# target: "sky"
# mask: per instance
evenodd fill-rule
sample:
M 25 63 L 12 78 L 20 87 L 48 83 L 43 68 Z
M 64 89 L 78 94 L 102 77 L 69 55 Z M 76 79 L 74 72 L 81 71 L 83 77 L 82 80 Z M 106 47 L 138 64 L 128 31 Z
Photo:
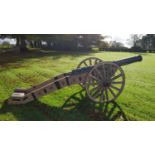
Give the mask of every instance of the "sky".
M 128 45 L 128 41 L 127 41 L 130 37 L 131 34 L 123 33 L 122 34 L 112 33 L 111 34 L 110 33 L 104 34 L 102 35 L 111 36 L 105 40 L 108 41 L 114 40 L 118 42 L 121 42 L 125 45 L 123 46 L 129 47 L 132 45 Z
M 15 42 L 16 44 L 15 39 L 9 39 L 5 38 L 7 39 L 0 39 L 0 43 L 3 43 L 5 41 L 12 43 L 10 44 L 15 44 Z

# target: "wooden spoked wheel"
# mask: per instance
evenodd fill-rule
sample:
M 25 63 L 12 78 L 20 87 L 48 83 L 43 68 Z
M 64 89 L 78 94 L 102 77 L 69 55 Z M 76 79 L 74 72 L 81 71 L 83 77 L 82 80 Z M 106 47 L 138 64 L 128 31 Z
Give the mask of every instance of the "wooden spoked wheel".
M 87 58 L 80 62 L 78 66 L 77 67 L 77 68 L 88 67 L 86 66 L 91 66 L 104 62 L 100 59 L 95 57 L 89 57 L 91 58 Z
M 104 61 L 100 59 L 95 57 L 90 57 L 88 58 L 87 58 L 80 62 L 78 66 L 76 67 L 79 68 L 91 66 L 93 66 L 103 62 Z M 80 83 L 81 86 L 84 87 L 85 83 Z
M 92 101 L 100 103 L 108 103 L 114 101 L 121 93 L 125 85 L 125 76 L 124 72 L 121 67 L 114 63 L 110 62 L 104 62 L 93 67 L 93 68 L 88 74 L 86 79 L 85 88 L 88 96 Z

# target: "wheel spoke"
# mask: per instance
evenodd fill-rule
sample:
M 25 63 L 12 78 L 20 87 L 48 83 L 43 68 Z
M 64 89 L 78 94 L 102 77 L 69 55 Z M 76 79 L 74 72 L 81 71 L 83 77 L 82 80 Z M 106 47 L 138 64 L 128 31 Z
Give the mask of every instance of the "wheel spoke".
M 91 89 L 90 91 L 89 89 L 90 94 L 94 93 L 97 89 L 98 91 L 99 85 L 95 86 L 97 87 Z
M 95 76 L 94 77 L 91 73 L 90 77 L 95 80 L 101 82 L 103 82 Z
M 95 87 L 99 84 L 95 81 L 97 80 L 91 79 L 92 80 L 88 83 L 90 84 L 94 85 L 92 86 Z
M 93 85 L 94 87 L 98 85 L 98 82 L 97 84 L 95 80 L 93 80 Z
M 89 89 L 89 94 L 90 92 L 91 96 L 95 95 L 99 88 L 99 86 L 94 87 L 96 88 Z
M 120 81 L 116 82 L 114 81 L 110 83 L 113 84 L 122 84 L 123 82 L 124 81 Z
M 122 90 L 112 85 L 109 87 L 111 87 L 116 90 L 119 91 L 120 91 Z
M 100 95 L 101 87 L 98 87 L 98 89 L 96 91 L 93 95 L 94 98 L 96 98 Z
M 93 97 L 96 98 L 100 96 L 100 92 L 99 91 L 95 93 Z
M 98 64 L 98 59 L 96 59 L 94 64 Z
M 95 83 L 95 80 L 94 79 L 90 79 L 89 84 L 92 84 L 94 87 Z
M 104 88 L 102 88 L 101 93 L 100 102 L 104 101 L 105 98 L 104 93 Z
M 112 78 L 111 77 L 111 81 L 112 81 L 122 76 L 122 73 L 120 73 L 120 74 Z
M 91 67 L 92 64 L 92 59 L 89 59 L 89 63 Z
M 109 101 L 108 91 L 106 87 L 105 90 L 106 100 Z
M 88 66 L 86 62 L 84 60 L 83 64 L 84 62 L 85 66 Z
M 95 70 L 100 77 L 102 81 L 103 78 L 99 70 L 96 68 Z
M 116 95 L 110 87 L 108 88 L 111 93 L 115 98 L 116 96 Z

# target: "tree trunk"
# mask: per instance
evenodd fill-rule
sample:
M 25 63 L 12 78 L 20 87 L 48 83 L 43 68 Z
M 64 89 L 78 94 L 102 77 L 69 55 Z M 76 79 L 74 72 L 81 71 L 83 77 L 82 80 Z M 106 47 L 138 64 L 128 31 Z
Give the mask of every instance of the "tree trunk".
M 38 48 L 42 48 L 42 45 L 41 40 L 38 40 Z
M 20 36 L 21 41 L 20 44 L 20 52 L 27 52 L 28 50 L 26 46 L 25 36 Z
M 16 46 L 18 47 L 20 44 L 20 37 L 18 35 L 16 38 Z
M 29 42 L 31 48 L 33 48 L 33 41 L 31 39 Z
M 34 39 L 34 48 L 36 48 L 37 47 L 36 42 Z
M 40 40 L 40 48 L 42 49 L 43 48 L 42 44 L 42 40 Z
M 49 41 L 47 41 L 47 49 L 50 49 L 51 47 L 51 42 Z

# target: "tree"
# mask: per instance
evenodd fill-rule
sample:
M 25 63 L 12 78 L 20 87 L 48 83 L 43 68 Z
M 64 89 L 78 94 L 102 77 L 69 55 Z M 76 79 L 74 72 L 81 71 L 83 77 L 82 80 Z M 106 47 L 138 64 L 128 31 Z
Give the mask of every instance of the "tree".
M 105 48 L 109 48 L 110 46 L 110 44 L 109 43 L 105 41 L 101 41 L 100 45 L 98 46 L 102 49 Z
M 88 50 L 95 46 L 95 47 L 99 47 L 102 37 L 101 35 L 97 34 L 60 34 L 56 35 L 53 35 L 53 42 L 52 40 L 53 45 L 53 49 L 58 50 Z
M 9 39 L 14 38 L 16 39 L 16 47 L 18 47 L 19 48 L 21 53 L 23 52 L 27 52 L 28 51 L 27 47 L 27 43 L 28 41 L 30 45 L 34 47 L 36 47 L 36 46 L 41 48 L 41 43 L 42 39 L 44 39 L 50 36 L 51 35 L 37 34 L 2 34 L 1 33 L 0 38 L 11 38 Z
M 3 47 L 6 48 L 10 48 L 10 43 L 8 41 L 4 41 L 2 44 Z
M 92 48 L 93 47 L 99 47 L 104 38 L 104 37 L 99 34 L 4 34 L 0 35 L 1 38 L 15 38 L 16 40 L 16 46 L 19 47 L 20 51 L 23 52 L 28 51 L 27 46 L 28 45 L 32 47 L 33 48 L 43 48 L 58 50 L 82 50 L 88 50 Z M 44 45 L 43 47 L 43 43 L 44 41 Z
M 87 50 L 91 49 L 92 45 L 94 47 L 100 47 L 101 42 L 103 42 L 104 36 L 103 36 L 99 34 L 79 34 L 78 37 L 78 42 L 81 46 L 83 49 Z
M 111 46 L 111 48 L 120 48 L 124 47 L 124 44 L 120 42 L 114 41 L 112 41 Z
M 11 38 L 9 39 L 15 38 L 16 40 L 16 46 L 19 47 L 20 51 L 20 52 L 24 52 L 27 51 L 26 42 L 25 43 L 26 39 L 26 35 L 24 34 L 1 34 L 0 37 L 3 38 Z
M 155 35 L 153 34 L 145 34 L 147 35 L 143 36 L 141 40 L 142 48 L 146 50 L 155 50 Z
M 141 34 L 131 34 L 129 39 L 128 40 L 128 44 L 132 46 L 133 47 L 135 47 L 139 46 L 139 42 L 143 35 Z

